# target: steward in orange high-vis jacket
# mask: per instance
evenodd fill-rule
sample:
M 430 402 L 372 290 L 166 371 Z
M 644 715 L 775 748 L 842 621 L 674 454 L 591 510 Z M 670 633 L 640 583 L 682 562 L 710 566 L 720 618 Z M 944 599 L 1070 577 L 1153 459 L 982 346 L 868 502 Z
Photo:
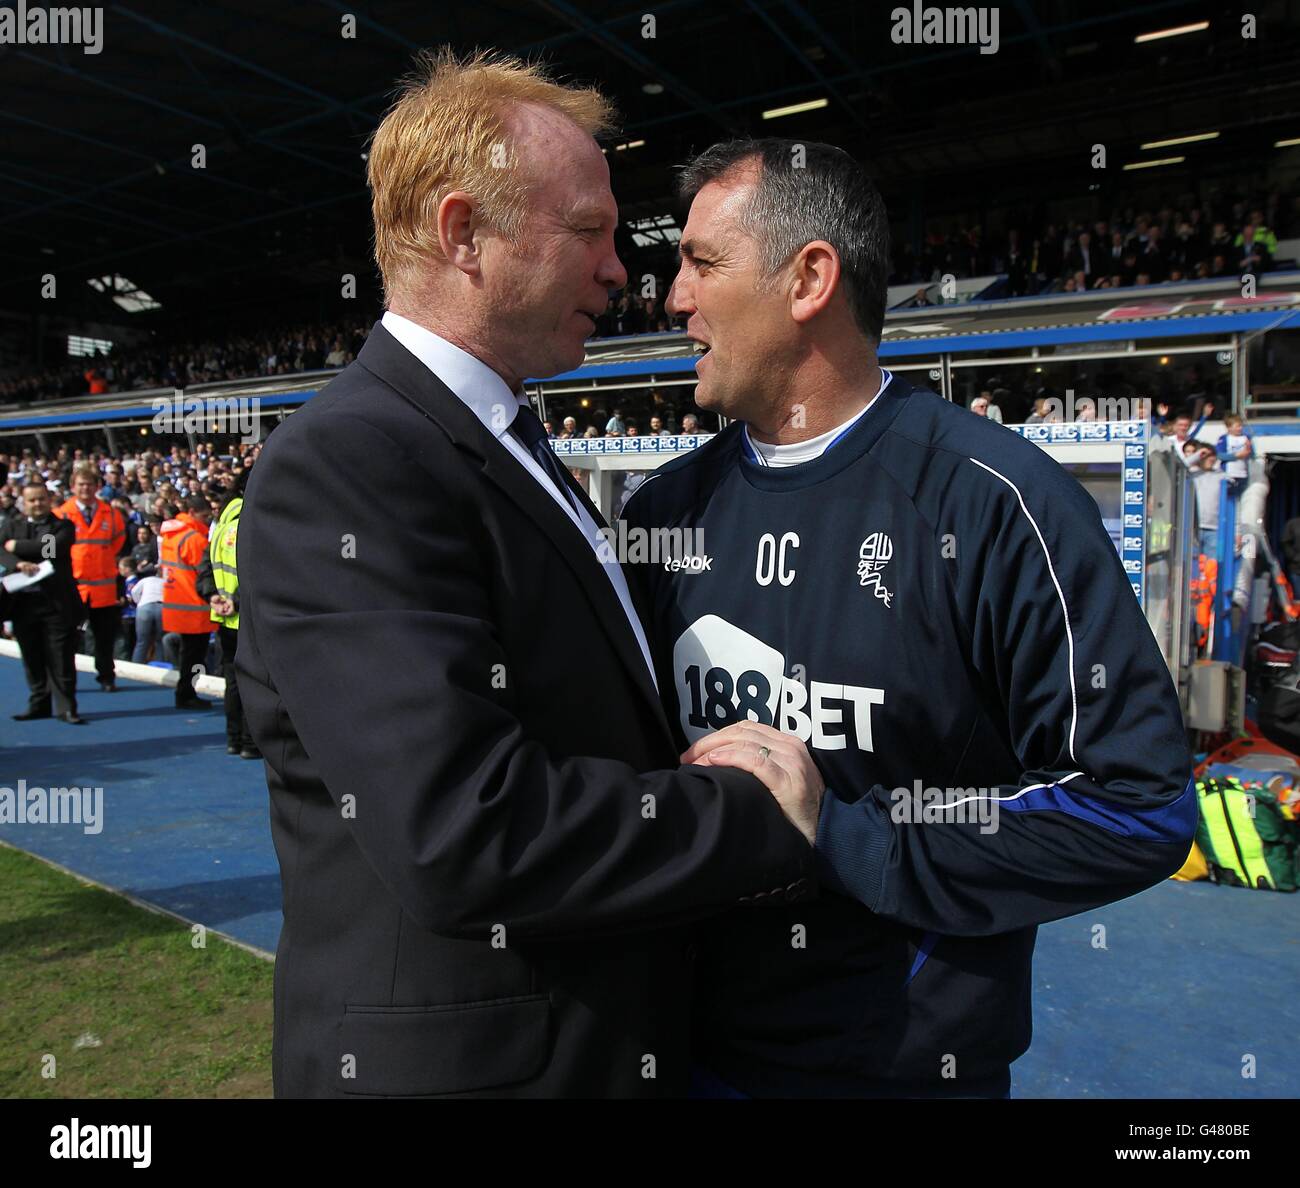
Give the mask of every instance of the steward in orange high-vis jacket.
M 194 691 L 195 672 L 205 664 L 212 625 L 209 602 L 197 592 L 199 563 L 207 556 L 208 527 L 212 517 L 210 506 L 202 496 L 188 496 L 178 516 L 163 523 L 160 534 L 159 571 L 164 580 L 162 611 L 163 632 L 180 634 L 179 680 L 176 687 L 175 702 L 177 709 L 207 708 Z
M 76 536 L 71 551 L 72 570 L 93 636 L 93 651 L 98 682 L 107 692 L 115 689 L 114 645 L 120 622 L 117 586 L 117 559 L 126 546 L 126 520 L 122 513 L 96 495 L 101 483 L 98 473 L 91 467 L 79 467 L 73 472 L 71 498 L 55 509 L 55 514 L 73 524 Z

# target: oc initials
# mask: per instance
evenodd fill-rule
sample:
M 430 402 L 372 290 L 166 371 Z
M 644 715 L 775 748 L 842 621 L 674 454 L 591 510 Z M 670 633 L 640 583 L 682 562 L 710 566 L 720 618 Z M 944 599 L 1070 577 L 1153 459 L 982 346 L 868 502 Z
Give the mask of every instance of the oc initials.
M 779 544 L 772 533 L 763 534 L 758 543 L 755 577 L 760 586 L 769 586 L 775 577 L 781 586 L 789 586 L 794 580 L 796 571 L 792 568 L 787 568 L 786 550 L 798 548 L 800 543 L 798 533 L 788 532 L 781 536 Z

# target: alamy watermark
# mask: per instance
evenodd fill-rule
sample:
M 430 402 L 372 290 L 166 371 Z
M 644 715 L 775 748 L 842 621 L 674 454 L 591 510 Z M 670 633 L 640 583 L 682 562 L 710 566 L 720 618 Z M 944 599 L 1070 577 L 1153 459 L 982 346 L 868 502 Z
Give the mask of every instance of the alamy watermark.
M 134 1168 L 147 1168 L 151 1166 L 151 1124 L 115 1124 L 83 1122 L 74 1115 L 67 1124 L 57 1124 L 50 1129 L 50 1158 L 54 1159 L 129 1160 Z
M 14 8 L 0 7 L 0 45 L 81 45 L 85 55 L 97 55 L 103 50 L 103 8 L 57 7 L 53 8 L 29 7 L 24 0 L 19 0 Z
M 996 7 L 940 7 L 923 5 L 920 0 L 914 0 L 912 7 L 897 7 L 891 11 L 891 39 L 896 44 L 976 44 L 982 55 L 995 54 L 999 47 L 1000 10 Z
M 17 788 L 0 787 L 0 824 L 82 824 L 84 834 L 98 835 L 103 829 L 103 787 L 52 787 L 28 786 L 25 779 L 18 779 Z
M 915 779 L 911 788 L 901 787 L 893 789 L 890 795 L 892 805 L 890 812 L 891 820 L 897 824 L 979 824 L 981 834 L 997 833 L 999 818 L 999 802 L 990 788 L 948 788 L 924 787 L 920 779 Z
M 151 407 L 154 414 L 151 423 L 154 432 L 161 434 L 238 435 L 245 444 L 256 444 L 260 438 L 260 397 L 203 397 L 187 396 L 182 388 L 175 388 L 172 397 L 159 396 L 153 399 Z
M 1065 388 L 1063 398 L 1055 396 L 1042 398 L 1034 404 L 1043 421 L 1061 423 L 1097 421 L 1110 422 L 1145 420 L 1151 416 L 1152 403 L 1149 397 L 1108 397 L 1076 396 L 1074 388 Z
M 712 558 L 704 552 L 703 530 L 697 528 L 665 527 L 650 529 L 630 525 L 620 519 L 614 527 L 597 529 L 601 541 L 597 546 L 597 556 L 605 564 L 615 561 L 622 565 L 649 564 L 660 565 L 669 572 L 697 573 L 711 570 Z

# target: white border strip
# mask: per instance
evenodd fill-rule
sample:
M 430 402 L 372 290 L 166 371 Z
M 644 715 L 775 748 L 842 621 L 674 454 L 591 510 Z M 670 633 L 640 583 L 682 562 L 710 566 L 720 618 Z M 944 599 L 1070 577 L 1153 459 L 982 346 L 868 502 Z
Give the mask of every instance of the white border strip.
M 179 675 L 175 669 L 164 669 L 122 660 L 115 660 L 115 673 L 117 677 L 165 687 L 173 687 L 178 683 Z M 196 693 L 216 699 L 224 699 L 225 681 L 222 677 L 205 674 L 196 679 L 194 686 Z M 0 655 L 21 660 L 21 653 L 16 640 L 0 639 Z M 76 657 L 76 669 L 80 672 L 95 673 L 94 657 L 78 653 Z

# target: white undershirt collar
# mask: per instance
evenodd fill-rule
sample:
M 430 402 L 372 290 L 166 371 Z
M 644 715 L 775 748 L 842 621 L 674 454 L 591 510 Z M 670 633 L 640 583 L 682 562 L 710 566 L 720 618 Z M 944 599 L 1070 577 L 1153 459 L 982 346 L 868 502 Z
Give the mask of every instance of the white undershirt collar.
M 800 442 L 783 445 L 765 443 L 753 439 L 746 426 L 743 431 L 745 440 L 759 465 L 778 468 L 792 466 L 811 461 L 819 457 L 842 435 L 858 422 L 878 401 L 892 379 L 892 373 L 881 367 L 881 382 L 878 391 L 867 404 L 845 422 L 820 435 Z

